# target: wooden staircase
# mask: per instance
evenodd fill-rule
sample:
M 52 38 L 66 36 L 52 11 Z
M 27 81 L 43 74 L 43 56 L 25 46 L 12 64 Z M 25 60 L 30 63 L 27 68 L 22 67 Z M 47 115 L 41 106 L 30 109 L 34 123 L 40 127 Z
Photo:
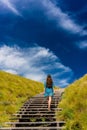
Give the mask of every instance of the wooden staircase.
M 35 96 L 31 98 L 25 103 L 24 104 L 16 114 L 14 114 L 14 118 L 12 118 L 11 122 L 7 122 L 5 123 L 11 126 L 11 127 L 4 128 L 0 128 L 0 130 L 63 130 L 64 128 L 64 126 L 65 122 L 63 121 L 56 121 L 55 113 L 56 111 L 60 111 L 62 110 L 61 108 L 57 108 L 58 106 L 58 104 L 61 99 L 62 92 L 60 91 L 56 91 L 54 96 L 52 100 L 51 109 L 51 111 L 48 111 L 47 106 L 47 100 L 48 99 L 44 98 L 43 94 L 40 94 Z

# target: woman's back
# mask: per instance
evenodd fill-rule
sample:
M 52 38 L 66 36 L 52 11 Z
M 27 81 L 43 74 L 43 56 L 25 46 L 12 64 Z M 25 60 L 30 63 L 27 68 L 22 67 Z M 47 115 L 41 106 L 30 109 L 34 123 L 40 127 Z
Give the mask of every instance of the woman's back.
M 45 92 L 44 96 L 46 97 L 49 96 L 53 96 L 54 95 L 53 88 L 53 83 L 52 79 L 50 75 L 48 75 L 47 78 L 45 86 Z
M 50 75 L 48 75 L 47 78 L 46 83 L 46 87 L 51 88 L 53 87 L 53 83 L 52 79 Z

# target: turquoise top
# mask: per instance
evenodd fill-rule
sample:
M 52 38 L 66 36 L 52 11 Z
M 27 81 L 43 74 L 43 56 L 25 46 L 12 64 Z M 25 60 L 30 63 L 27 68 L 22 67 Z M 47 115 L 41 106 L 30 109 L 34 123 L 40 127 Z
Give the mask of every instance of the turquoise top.
M 44 83 L 45 91 L 44 95 L 45 97 L 49 96 L 53 96 L 54 95 L 53 86 L 51 87 L 53 88 L 50 88 L 46 87 L 46 83 Z

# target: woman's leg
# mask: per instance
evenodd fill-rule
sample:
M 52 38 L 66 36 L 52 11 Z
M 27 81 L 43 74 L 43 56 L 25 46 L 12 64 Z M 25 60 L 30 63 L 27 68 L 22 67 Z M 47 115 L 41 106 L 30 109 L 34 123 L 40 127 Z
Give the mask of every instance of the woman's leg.
M 48 110 L 50 110 L 52 97 L 50 95 L 48 98 Z

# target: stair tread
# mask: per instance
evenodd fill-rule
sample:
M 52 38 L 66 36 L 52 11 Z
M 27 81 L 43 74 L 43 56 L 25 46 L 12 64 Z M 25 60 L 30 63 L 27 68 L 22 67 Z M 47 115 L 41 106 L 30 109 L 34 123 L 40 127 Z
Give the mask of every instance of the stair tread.
M 25 115 L 55 115 L 55 113 L 51 114 L 53 113 L 45 113 L 47 114 L 40 113 L 37 113 L 33 114 L 12 114 L 16 116 L 20 115 L 18 116 Z
M 52 126 L 51 127 L 47 126 L 49 127 L 10 127 L 4 128 L 0 128 L 0 130 L 20 130 L 18 129 L 23 130 L 34 130 L 32 129 L 38 130 L 36 129 L 41 130 L 45 130 L 49 129 L 50 130 L 59 130 L 57 129 L 61 130 L 65 128 L 63 125 L 63 127 L 59 127 L 55 126 L 56 127 Z

